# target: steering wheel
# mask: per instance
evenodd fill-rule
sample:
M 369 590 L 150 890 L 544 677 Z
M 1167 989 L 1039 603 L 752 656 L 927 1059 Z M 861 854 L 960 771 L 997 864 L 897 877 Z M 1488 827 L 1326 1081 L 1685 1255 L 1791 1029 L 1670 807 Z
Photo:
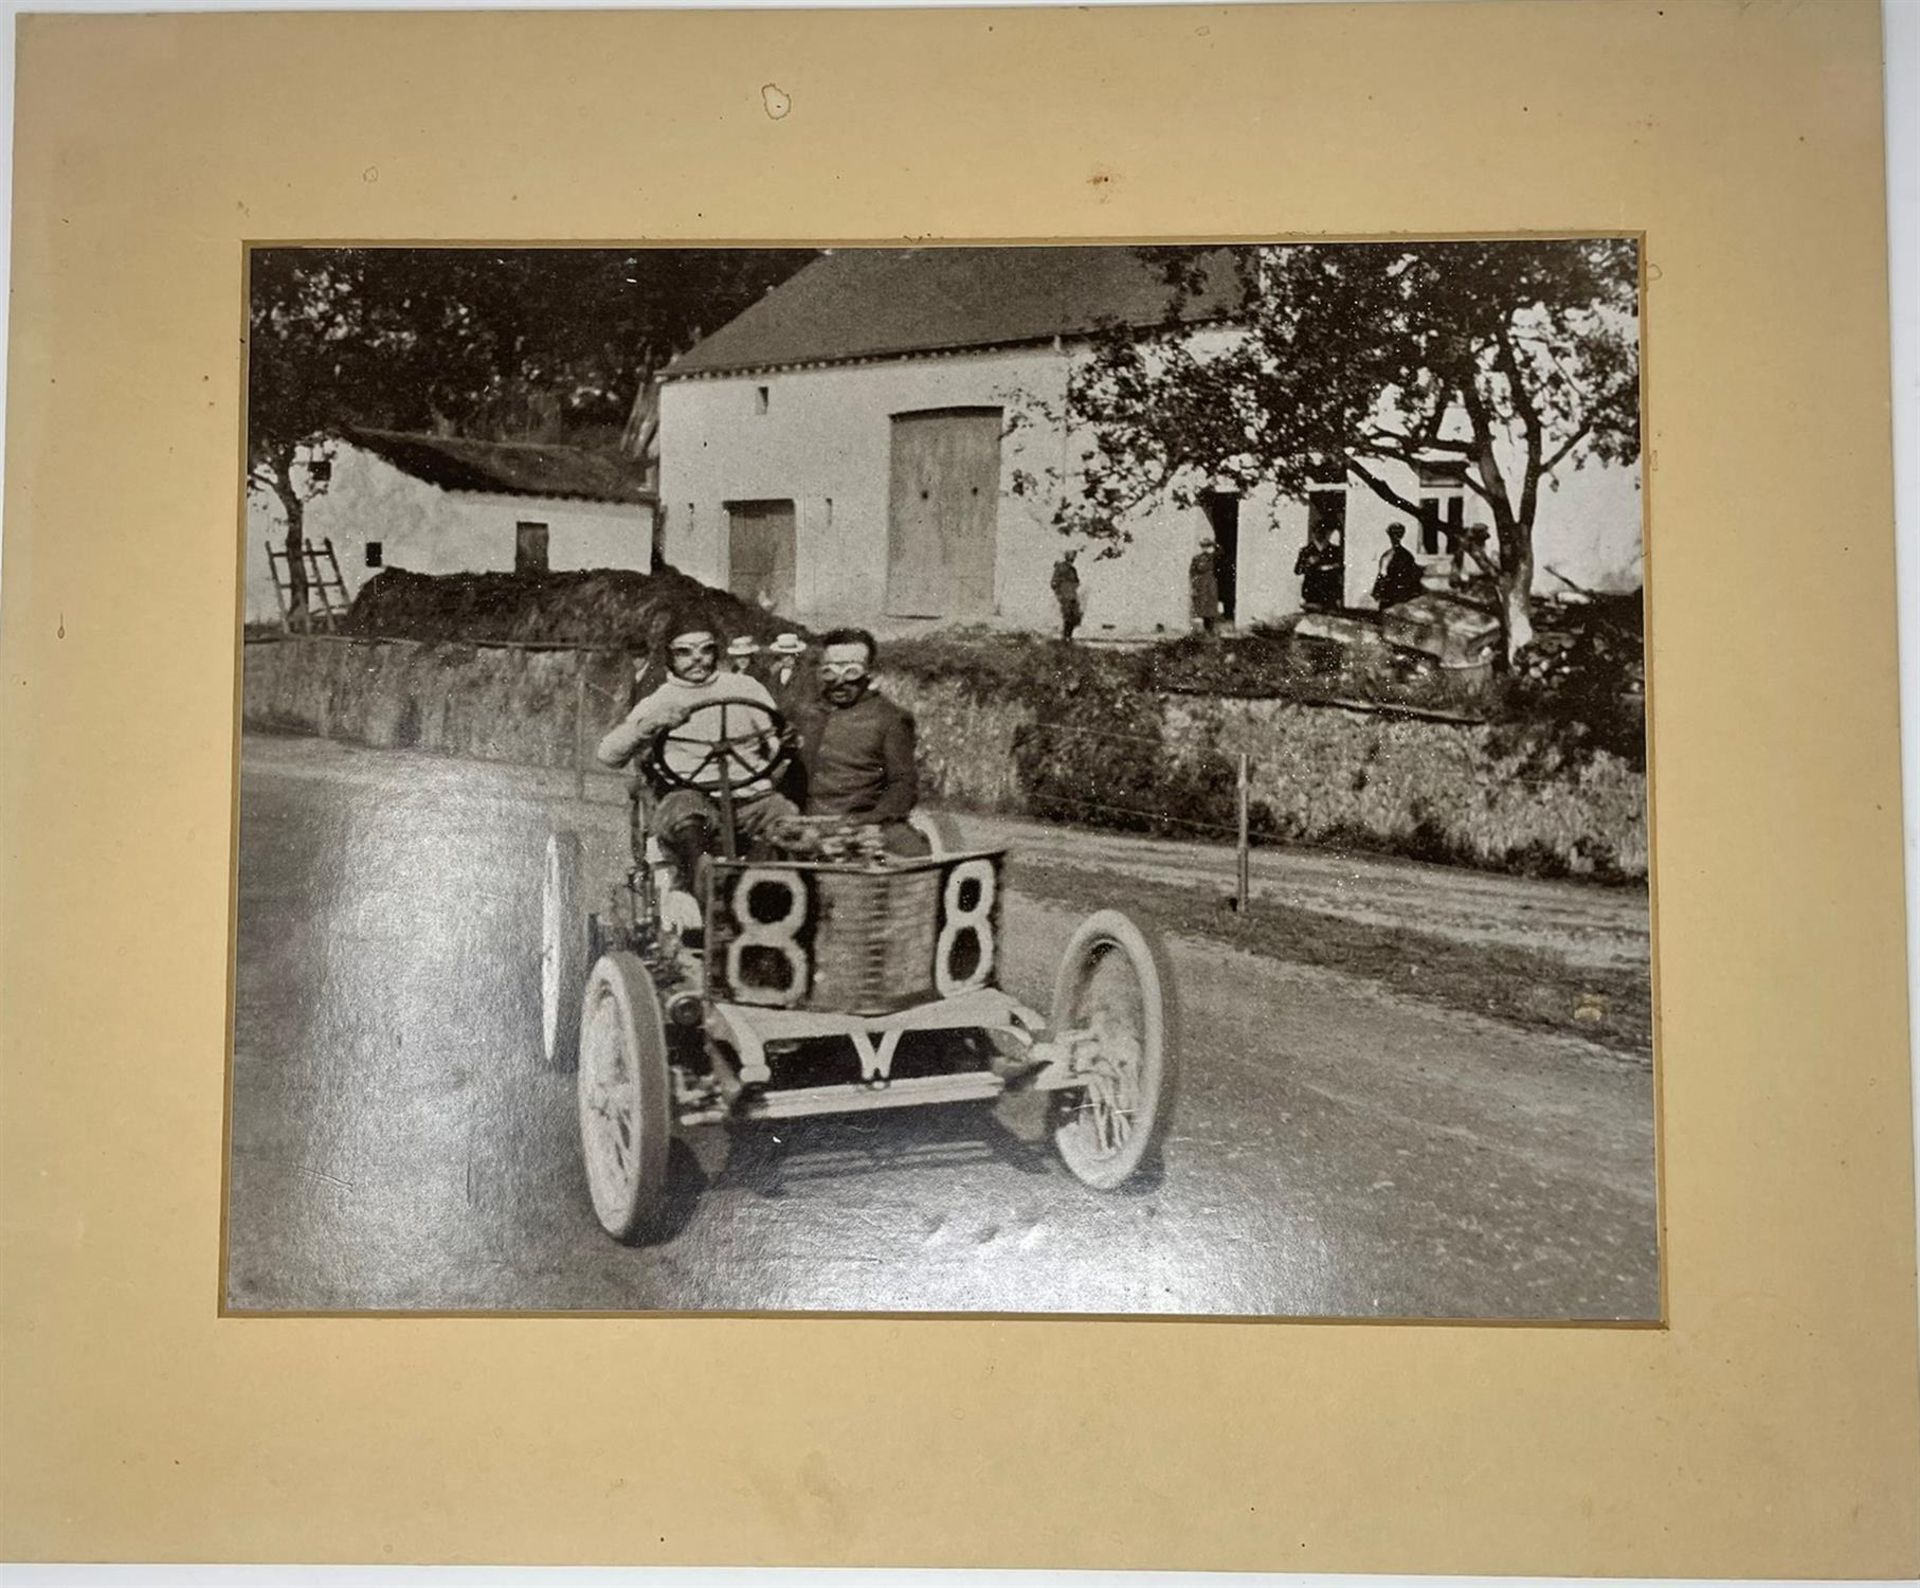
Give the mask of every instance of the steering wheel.
M 780 712 L 751 700 L 722 700 L 698 706 L 680 726 L 657 733 L 642 752 L 643 768 L 666 787 L 716 795 L 724 785 L 733 797 L 752 797 L 772 791 L 797 750 L 793 729 Z

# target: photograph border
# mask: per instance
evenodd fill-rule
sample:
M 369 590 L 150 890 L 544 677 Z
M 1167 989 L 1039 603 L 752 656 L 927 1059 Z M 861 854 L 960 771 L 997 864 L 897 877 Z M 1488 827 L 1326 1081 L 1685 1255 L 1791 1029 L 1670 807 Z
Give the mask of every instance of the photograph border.
M 843 1564 L 1902 1578 L 1920 1570 L 1920 1449 L 1894 624 L 1879 16 L 1873 1 L 1559 0 L 1546 3 L 878 13 L 453 13 L 32 16 L 20 19 L 0 803 L 31 841 L 6 850 L 0 1185 L 5 1201 L 0 1556 L 51 1559 Z M 251 237 L 606 236 L 642 204 L 653 240 L 873 233 L 1079 240 L 1203 235 L 1252 212 L 1325 235 L 1620 215 L 1659 243 L 1645 311 L 1662 349 L 1642 490 L 1660 492 L 1659 607 L 1648 584 L 1659 944 L 1655 959 L 1666 1328 L 1129 1329 L 1103 1320 L 676 1316 L 596 1320 L 306 1317 L 259 1329 L 213 1311 L 231 970 L 234 608 L 228 592 L 238 391 L 231 351 L 235 246 Z M 1837 524 L 1830 580 L 1804 578 L 1789 556 L 1809 522 Z M 1127 1374 L 1120 1407 L 1076 1388 L 1090 1355 Z M 760 105 L 770 81 L 793 106 L 776 121 Z M 539 106 L 535 138 L 499 105 Z M 874 1472 L 912 1504 L 874 1503 Z

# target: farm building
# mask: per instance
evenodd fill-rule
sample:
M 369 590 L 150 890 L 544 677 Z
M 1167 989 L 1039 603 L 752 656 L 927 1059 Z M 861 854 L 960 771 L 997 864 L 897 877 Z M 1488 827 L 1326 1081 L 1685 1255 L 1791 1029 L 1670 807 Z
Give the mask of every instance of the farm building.
M 422 573 L 609 568 L 649 571 L 653 564 L 655 497 L 647 467 L 618 454 L 545 444 L 495 442 L 359 429 L 309 468 L 303 533 L 312 546 L 330 539 L 348 595 L 385 566 Z M 284 547 L 285 513 L 275 496 L 256 487 L 247 493 L 247 620 L 270 620 L 280 616 L 267 549 Z
M 1048 575 L 1065 542 L 1050 522 L 1054 498 L 1015 487 L 1018 477 L 1067 479 L 1087 440 L 1060 417 L 1070 372 L 1103 322 L 1147 326 L 1164 320 L 1168 292 L 1158 273 L 1129 248 L 844 249 L 818 260 L 668 366 L 657 394 L 663 555 L 684 572 L 813 623 L 858 619 L 894 633 L 959 622 L 1048 631 L 1058 622 Z M 1154 502 L 1127 520 L 1133 539 L 1119 557 L 1080 559 L 1087 635 L 1128 638 L 1187 627 L 1187 566 L 1203 534 L 1215 538 L 1226 613 L 1240 625 L 1282 618 L 1302 607 L 1295 562 L 1312 518 L 1327 522 L 1345 548 L 1345 604 L 1364 608 L 1396 511 L 1363 485 L 1332 482 L 1300 501 L 1215 490 L 1190 507 Z M 1587 467 L 1544 494 L 1536 528 L 1537 588 L 1551 593 L 1564 578 L 1589 589 L 1632 590 L 1641 581 L 1638 468 Z M 1436 521 L 1474 522 L 1475 500 L 1456 473 L 1407 467 L 1387 479 Z M 1238 286 L 1224 267 L 1187 311 L 1196 345 L 1231 336 Z M 1410 545 L 1436 583 L 1452 568 L 1445 540 L 1430 524 L 1415 526 Z

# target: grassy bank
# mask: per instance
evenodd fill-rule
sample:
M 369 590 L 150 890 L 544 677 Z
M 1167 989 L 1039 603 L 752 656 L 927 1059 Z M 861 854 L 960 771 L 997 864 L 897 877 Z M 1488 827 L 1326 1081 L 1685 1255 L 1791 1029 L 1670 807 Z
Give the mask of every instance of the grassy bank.
M 1463 944 L 1443 937 L 1361 922 L 1264 900 L 1244 916 L 1230 909 L 1224 896 L 1209 890 L 1128 878 L 1125 907 L 1161 932 L 1208 941 L 1294 964 L 1317 966 L 1377 983 L 1394 993 L 1520 1026 L 1583 1039 L 1611 1050 L 1632 1064 L 1650 1065 L 1652 1048 L 1651 986 L 1647 974 L 1576 967 L 1552 955 L 1496 946 Z M 1112 906 L 1113 881 L 1098 871 L 1015 857 L 1008 881 L 1025 892 L 1088 912 Z

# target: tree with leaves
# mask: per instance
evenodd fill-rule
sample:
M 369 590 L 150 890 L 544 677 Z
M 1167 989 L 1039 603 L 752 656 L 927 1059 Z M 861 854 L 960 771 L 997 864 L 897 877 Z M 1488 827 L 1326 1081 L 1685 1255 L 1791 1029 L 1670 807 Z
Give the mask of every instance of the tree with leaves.
M 649 249 L 273 248 L 251 255 L 248 366 L 248 487 L 277 501 L 284 517 L 292 612 L 299 623 L 309 604 L 303 563 L 305 507 L 326 490 L 331 452 L 357 426 L 372 426 L 478 438 L 616 445 L 637 393 L 661 364 L 817 256 L 807 249 Z
M 352 423 L 365 422 L 375 402 L 371 377 L 374 349 L 366 333 L 358 272 L 351 256 L 303 261 L 300 251 L 258 251 L 251 260 L 248 366 L 247 481 L 249 491 L 270 495 L 282 509 L 291 621 L 305 624 L 309 594 L 304 561 L 304 516 L 307 503 L 325 491 L 332 445 Z
M 1126 539 L 1128 515 L 1161 497 L 1186 505 L 1224 482 L 1300 499 L 1310 485 L 1341 474 L 1418 520 L 1422 510 L 1395 481 L 1409 468 L 1451 465 L 1492 523 L 1491 543 L 1448 548 L 1475 560 L 1494 583 L 1509 658 L 1530 642 L 1535 523 L 1543 487 L 1592 462 L 1627 464 L 1639 457 L 1638 258 L 1632 239 L 1269 245 L 1226 249 L 1144 248 L 1170 287 L 1167 313 L 1156 327 L 1105 326 L 1069 379 L 1063 420 L 1089 442 L 1052 516 L 1058 528 L 1110 541 Z M 1194 304 L 1218 291 L 1221 271 L 1233 273 L 1239 307 L 1225 328 L 1196 331 Z

